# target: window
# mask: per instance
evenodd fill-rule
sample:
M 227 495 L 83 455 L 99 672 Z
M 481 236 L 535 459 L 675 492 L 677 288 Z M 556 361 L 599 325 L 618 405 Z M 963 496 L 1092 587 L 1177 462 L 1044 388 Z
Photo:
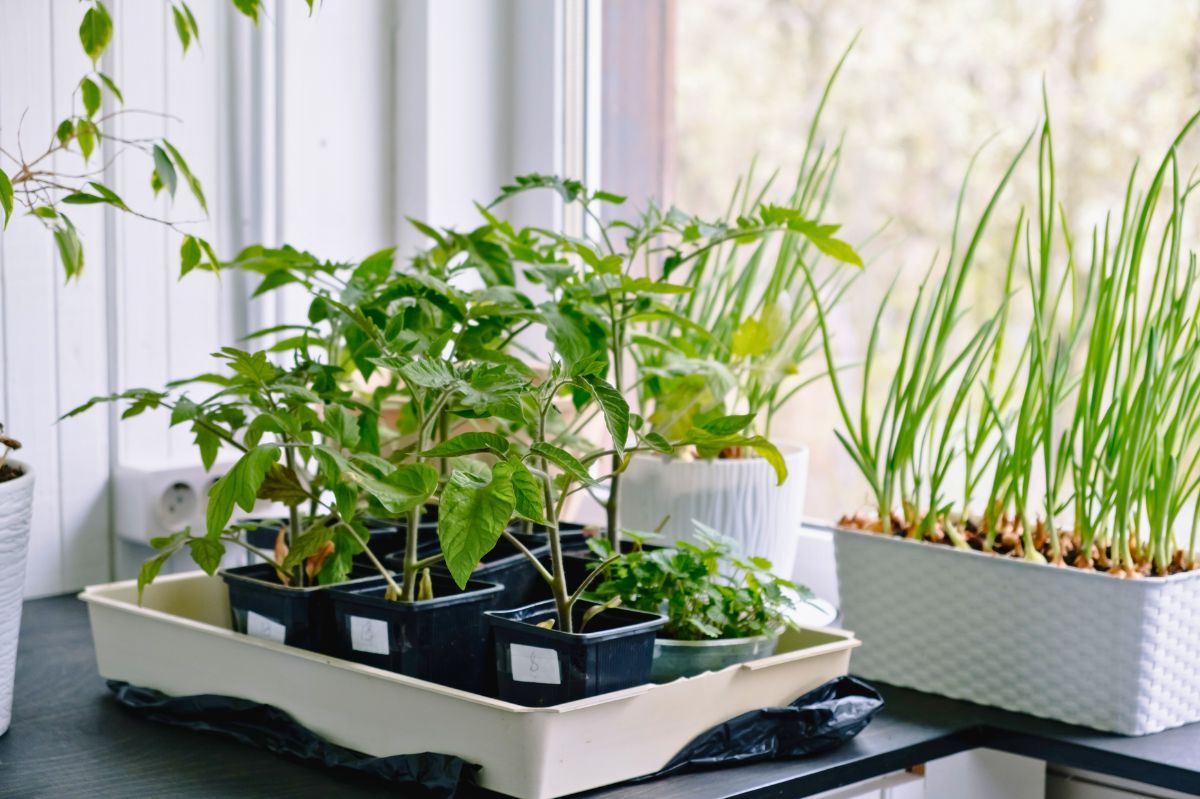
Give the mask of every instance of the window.
M 897 271 L 896 315 L 883 317 L 882 340 L 898 339 L 904 306 L 912 302 L 922 273 L 940 252 L 939 269 L 949 246 L 956 197 L 971 157 L 986 141 L 965 196 L 964 224 L 972 223 L 1014 153 L 1041 118 L 1043 75 L 1055 130 L 1060 196 L 1076 236 L 1087 236 L 1108 209 L 1118 209 L 1133 159 L 1156 162 L 1200 102 L 1200 63 L 1196 39 L 1200 10 L 1191 4 L 1133 4 L 1110 0 L 1072 0 L 1042 4 L 950 0 L 897 4 L 859 4 L 814 0 L 610 0 L 604 4 L 604 182 L 616 191 L 657 197 L 693 213 L 722 215 L 736 181 L 755 164 L 755 186 L 779 170 L 772 192 L 782 198 L 799 165 L 809 125 L 826 81 L 846 47 L 859 33 L 822 116 L 818 141 L 842 149 L 839 173 L 824 220 L 844 224 L 844 237 L 860 246 L 869 264 L 835 314 L 835 346 L 848 364 L 862 355 L 875 307 Z M 866 487 L 832 433 L 841 425 L 829 386 L 819 383 L 799 393 L 775 431 L 778 438 L 807 444 L 812 449 L 811 471 L 824 477 L 808 498 L 807 515 L 828 518 L 853 510 L 866 500 Z M 990 226 L 971 289 L 983 301 L 1003 291 L 1002 277 L 1019 201 L 1036 209 L 1034 152 Z M 1021 336 L 1028 319 L 1016 314 L 1013 335 Z M 847 368 L 846 380 L 856 393 L 859 376 Z M 804 367 L 810 374 L 823 368 L 816 358 Z

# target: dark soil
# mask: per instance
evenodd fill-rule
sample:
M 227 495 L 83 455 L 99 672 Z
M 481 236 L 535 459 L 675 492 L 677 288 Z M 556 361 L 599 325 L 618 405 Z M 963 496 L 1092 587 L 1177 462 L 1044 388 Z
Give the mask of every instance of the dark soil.
M 23 470 L 6 463 L 0 465 L 0 483 L 15 479 L 23 475 L 24 474 Z
M 1062 561 L 1056 565 L 1101 572 L 1124 578 L 1150 576 L 1155 573 L 1147 553 L 1139 551 L 1140 545 L 1137 541 L 1131 542 L 1131 554 L 1136 566 L 1133 570 L 1126 569 L 1110 560 L 1110 549 L 1093 544 L 1088 553 L 1082 552 L 1081 539 L 1076 533 L 1058 530 Z M 1020 520 L 1005 516 L 997 522 L 997 530 L 990 553 L 1000 557 L 1023 558 L 1025 554 Z M 955 527 L 960 536 L 971 549 L 981 552 L 986 552 L 987 532 L 973 519 Z M 877 516 L 859 513 L 852 516 L 844 516 L 838 521 L 839 526 L 862 531 L 884 534 L 883 525 Z M 1048 563 L 1054 563 L 1049 533 L 1039 519 L 1030 537 L 1034 546 Z M 888 534 L 897 537 L 917 539 L 916 525 L 893 513 Z M 1182 549 L 1175 551 L 1165 573 L 1155 576 L 1167 576 L 1198 568 L 1197 564 L 1189 563 L 1187 555 Z M 922 539 L 928 543 L 953 546 L 953 541 L 946 531 L 944 521 L 940 519 Z

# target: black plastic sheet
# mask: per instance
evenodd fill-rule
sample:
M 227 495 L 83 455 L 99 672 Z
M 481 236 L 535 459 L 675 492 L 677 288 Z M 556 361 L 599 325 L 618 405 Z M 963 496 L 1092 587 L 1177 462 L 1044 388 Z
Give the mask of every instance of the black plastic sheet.
M 766 761 L 796 758 L 823 752 L 839 746 L 861 732 L 884 705 L 882 697 L 874 688 L 852 677 L 845 676 L 834 679 L 803 695 L 785 707 L 766 708 L 745 713 L 710 729 L 693 740 L 659 772 L 637 780 L 638 782 L 687 772 Z
M 273 706 L 219 695 L 201 695 L 173 698 L 159 692 L 111 680 L 107 684 L 121 704 L 147 719 L 191 729 L 218 733 L 254 746 L 332 769 L 373 776 L 423 796 L 451 799 L 470 792 L 467 787 L 476 785 L 480 767 L 453 756 L 429 753 L 373 757 L 330 743 L 297 723 L 289 714 Z M 746 712 L 697 736 L 659 772 L 632 781 L 637 782 L 693 771 L 811 755 L 833 749 L 857 735 L 883 707 L 883 697 L 872 687 L 851 677 L 839 677 L 803 695 L 789 705 Z
M 197 695 L 173 698 L 152 689 L 141 688 L 117 681 L 108 681 L 108 686 L 120 703 L 139 715 L 154 721 L 190 729 L 218 733 L 257 747 L 336 770 L 371 776 L 410 790 L 404 796 L 425 796 L 438 799 L 452 799 L 465 788 L 476 784 L 479 767 L 454 756 L 434 753 L 403 754 L 385 757 L 374 757 L 330 743 L 301 725 L 285 712 L 270 705 L 218 695 Z

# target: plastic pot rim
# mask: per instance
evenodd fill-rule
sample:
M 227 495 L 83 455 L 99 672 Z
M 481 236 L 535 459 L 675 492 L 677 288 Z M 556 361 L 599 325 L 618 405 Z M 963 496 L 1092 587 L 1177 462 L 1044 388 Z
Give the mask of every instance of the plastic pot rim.
M 555 601 L 551 598 L 517 608 L 488 611 L 484 614 L 492 624 L 518 630 L 533 629 L 540 636 L 568 644 L 589 644 L 640 633 L 658 630 L 668 622 L 665 615 L 627 608 L 613 608 L 603 612 L 616 615 L 641 617 L 621 626 L 592 632 L 567 632 L 554 628 L 542 628 L 529 621 L 510 617 L 525 612 L 532 618 L 556 613 Z M 579 599 L 574 606 L 597 607 L 599 603 Z
M 329 596 L 335 601 L 361 605 L 388 610 L 400 608 L 417 610 L 451 606 L 472 602 L 502 591 L 505 586 L 493 582 L 473 579 L 468 581 L 466 588 L 453 593 L 410 602 L 402 599 L 389 600 L 366 593 L 385 589 L 386 585 L 358 585 L 352 587 L 345 583 L 329 587 Z M 435 582 L 448 584 L 457 589 L 452 579 L 435 574 L 430 577 Z M 373 581 L 381 578 L 373 577 L 365 579 Z

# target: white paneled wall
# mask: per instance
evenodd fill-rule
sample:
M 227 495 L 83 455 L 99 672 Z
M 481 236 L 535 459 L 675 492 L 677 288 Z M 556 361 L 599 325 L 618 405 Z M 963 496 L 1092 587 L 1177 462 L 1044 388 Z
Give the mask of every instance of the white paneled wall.
M 268 0 L 257 30 L 224 0 L 191 4 L 201 27 L 200 44 L 183 55 L 164 0 L 108 0 L 116 33 L 100 67 L 123 89 L 127 109 L 166 110 L 167 116 L 128 112 L 116 121 L 120 138 L 167 137 L 182 151 L 206 188 L 211 220 L 181 188 L 174 206 L 150 192 L 148 161 L 110 141 L 92 167 L 112 161 L 103 178 L 135 209 L 189 223 L 227 258 L 248 242 L 291 243 L 329 258 L 353 259 L 398 242 L 406 252 L 415 242 L 403 217 L 413 215 L 440 224 L 474 224 L 473 199 L 489 200 L 498 185 L 520 171 L 557 172 L 563 160 L 561 4 L 534 0 L 377 0 L 320 4 L 311 19 L 302 0 Z M 168 430 L 165 414 L 151 414 L 118 424 L 115 412 L 103 408 L 57 424 L 58 416 L 91 396 L 133 387 L 153 387 L 209 369 L 208 354 L 250 329 L 293 317 L 304 308 L 301 298 L 248 302 L 246 276 L 199 273 L 177 280 L 179 235 L 161 226 L 96 206 L 74 208 L 87 263 L 81 279 L 65 285 L 50 235 L 30 218 L 17 217 L 0 236 L 0 421 L 26 445 L 20 454 L 38 473 L 33 535 L 26 584 L 27 596 L 54 594 L 126 574 L 148 550 L 113 539 L 110 476 L 117 464 L 149 468 L 197 461 L 188 432 Z M 69 113 L 74 87 L 89 66 L 77 39 L 83 8 L 76 0 L 0 0 L 0 145 L 14 143 L 17 126 L 27 153 L 51 139 L 56 122 Z M 526 198 L 511 210 L 522 222 L 552 225 L 561 212 L 552 198 Z M 61 155 L 54 165 L 63 171 L 83 171 L 78 156 Z
M 21 453 L 38 474 L 26 591 L 30 596 L 53 593 L 108 579 L 111 572 L 109 474 L 115 452 L 128 459 L 161 461 L 183 456 L 187 441 L 165 435 L 165 418 L 152 415 L 116 428 L 106 408 L 56 424 L 59 415 L 92 396 L 132 385 L 160 386 L 167 379 L 200 370 L 205 355 L 230 336 L 217 281 L 203 274 L 177 282 L 178 236 L 157 225 L 92 206 L 71 212 L 85 246 L 85 267 L 81 279 L 65 285 L 50 235 L 30 218 L 16 217 L 0 237 L 0 418 L 25 445 Z M 110 3 L 116 34 L 101 67 L 123 89 L 127 109 L 164 109 L 180 120 L 130 112 L 119 118 L 115 133 L 122 138 L 167 135 L 182 150 L 214 200 L 220 197 L 216 127 L 222 48 L 216 30 L 224 3 L 200 10 L 202 48 L 182 57 L 163 2 L 116 0 Z M 58 121 L 71 113 L 73 89 L 90 65 L 77 40 L 82 8 L 76 0 L 0 0 L 0 143 L 21 147 L 28 155 L 46 146 Z M 76 154 L 54 155 L 54 168 L 69 174 L 97 168 L 117 156 L 102 178 L 138 210 L 183 221 L 204 216 L 189 198 L 172 208 L 150 192 L 148 161 L 135 153 L 117 154 L 122 145 L 108 141 L 87 168 Z M 210 223 L 194 227 L 211 238 Z

